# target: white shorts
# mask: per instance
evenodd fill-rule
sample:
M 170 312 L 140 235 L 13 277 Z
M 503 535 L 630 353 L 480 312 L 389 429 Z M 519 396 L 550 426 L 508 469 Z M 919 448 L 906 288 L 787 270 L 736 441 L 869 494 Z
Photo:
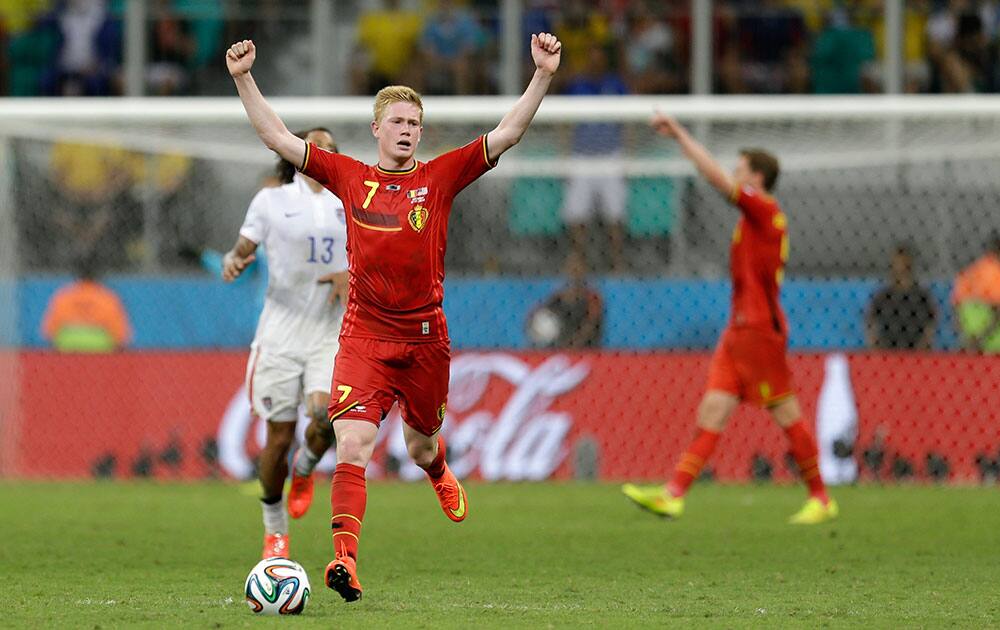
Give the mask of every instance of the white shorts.
M 562 211 L 562 218 L 566 224 L 575 225 L 586 223 L 599 213 L 606 222 L 622 223 L 626 217 L 627 187 L 625 176 L 619 175 L 593 176 L 577 175 L 570 178 L 567 183 Z
M 328 395 L 331 387 L 335 358 L 340 345 L 336 339 L 307 355 L 269 353 L 266 348 L 252 347 L 247 367 L 247 387 L 253 412 L 264 421 L 293 422 L 297 420 L 299 406 L 306 401 L 304 397 L 317 391 Z

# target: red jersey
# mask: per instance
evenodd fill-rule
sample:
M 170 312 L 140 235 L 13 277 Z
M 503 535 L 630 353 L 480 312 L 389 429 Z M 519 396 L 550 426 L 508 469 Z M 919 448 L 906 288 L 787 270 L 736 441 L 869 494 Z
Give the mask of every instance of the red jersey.
M 787 335 L 787 323 L 779 301 L 779 291 L 784 275 L 784 266 L 789 254 L 789 244 L 787 232 L 787 219 L 773 197 L 748 186 L 735 188 L 730 199 L 740 210 L 742 215 L 733 234 L 730 257 L 730 269 L 733 287 L 731 326 L 750 326 L 767 327 L 783 335 Z
M 454 196 L 496 164 L 489 163 L 485 134 L 467 145 L 444 154 L 426 163 L 418 162 L 406 171 L 393 171 L 365 164 L 350 157 L 326 151 L 308 143 L 301 171 L 322 184 L 344 202 L 347 218 L 347 251 L 350 274 L 349 299 L 342 327 L 342 336 L 409 342 L 448 340 L 447 328 L 442 306 L 445 255 L 448 221 Z

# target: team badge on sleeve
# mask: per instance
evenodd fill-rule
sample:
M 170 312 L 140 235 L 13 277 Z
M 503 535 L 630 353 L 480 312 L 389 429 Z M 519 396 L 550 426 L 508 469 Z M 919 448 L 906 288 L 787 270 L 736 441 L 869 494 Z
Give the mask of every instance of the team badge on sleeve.
M 421 232 L 423 230 L 427 223 L 429 213 L 428 210 L 421 205 L 416 205 L 410 212 L 408 216 L 408 221 L 412 229 L 417 232 Z

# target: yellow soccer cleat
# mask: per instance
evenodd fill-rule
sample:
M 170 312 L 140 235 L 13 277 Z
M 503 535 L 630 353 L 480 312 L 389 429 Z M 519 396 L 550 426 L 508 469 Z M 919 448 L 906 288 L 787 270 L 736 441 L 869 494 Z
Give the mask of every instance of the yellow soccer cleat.
M 628 483 L 623 485 L 621 489 L 624 495 L 640 507 L 659 516 L 673 519 L 682 516 L 684 509 L 684 497 L 674 497 L 662 486 L 647 486 L 643 487 Z
M 836 502 L 831 498 L 827 504 L 814 497 L 808 499 L 802 508 L 795 514 L 790 517 L 788 523 L 798 525 L 812 525 L 821 523 L 835 519 L 839 514 L 839 508 Z

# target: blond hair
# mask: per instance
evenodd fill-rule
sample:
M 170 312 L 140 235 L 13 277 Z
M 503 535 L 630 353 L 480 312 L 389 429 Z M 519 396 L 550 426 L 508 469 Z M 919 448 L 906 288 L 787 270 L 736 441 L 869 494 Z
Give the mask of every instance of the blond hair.
M 422 125 L 423 109 L 422 101 L 420 94 L 408 86 L 396 85 L 390 85 L 379 90 L 375 97 L 374 106 L 374 120 L 378 123 L 380 123 L 387 109 L 392 103 L 401 102 L 407 102 L 416 105 L 420 111 L 420 120 Z

